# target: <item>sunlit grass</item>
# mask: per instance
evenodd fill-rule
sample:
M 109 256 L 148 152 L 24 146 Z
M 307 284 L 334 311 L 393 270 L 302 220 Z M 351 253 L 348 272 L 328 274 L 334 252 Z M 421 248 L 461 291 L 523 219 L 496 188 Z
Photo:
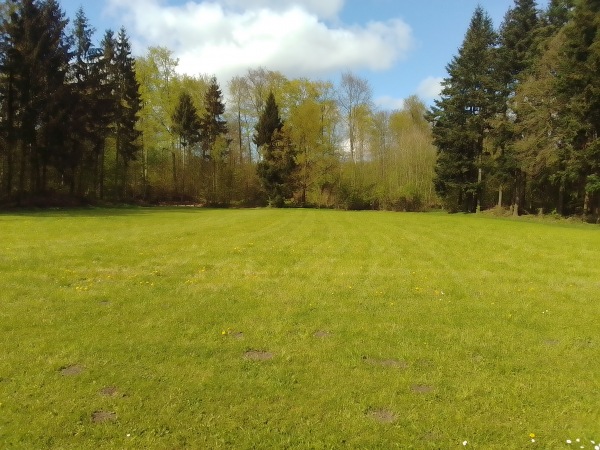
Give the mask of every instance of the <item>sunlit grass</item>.
M 481 448 L 559 448 L 600 439 L 600 341 L 598 322 L 600 310 L 600 229 L 594 226 L 529 223 L 474 216 L 304 210 L 261 210 L 123 209 L 0 214 L 0 441 L 2 448 L 449 448 L 465 445 Z

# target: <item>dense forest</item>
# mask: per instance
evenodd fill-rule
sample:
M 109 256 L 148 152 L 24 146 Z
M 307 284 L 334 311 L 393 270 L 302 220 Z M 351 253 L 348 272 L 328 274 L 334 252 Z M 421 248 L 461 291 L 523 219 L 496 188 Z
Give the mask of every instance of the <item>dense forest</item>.
M 25 205 L 72 201 L 99 203 L 131 202 L 218 205 L 287 205 L 365 209 L 420 210 L 441 205 L 450 211 L 472 212 L 499 206 L 517 213 L 546 211 L 561 214 L 600 215 L 600 29 L 600 3 L 596 0 L 551 0 L 546 10 L 539 10 L 534 0 L 516 0 L 497 31 L 485 11 L 477 7 L 458 53 L 448 65 L 441 96 L 430 109 L 416 97 L 407 98 L 403 110 L 389 111 L 376 109 L 368 81 L 350 72 L 342 74 L 337 85 L 323 80 L 293 79 L 266 68 L 249 68 L 245 74 L 226 81 L 222 87 L 212 75 L 181 75 L 177 60 L 168 48 L 154 47 L 134 58 L 126 29 L 105 31 L 99 42 L 82 8 L 70 22 L 56 0 L 14 0 L 0 4 L 0 205 Z
M 600 215 L 600 26 L 600 0 L 551 0 L 544 12 L 537 11 L 535 0 L 515 0 L 514 7 L 507 12 L 499 30 L 495 31 L 488 15 L 480 7 L 475 11 L 461 48 L 447 67 L 448 75 L 444 81 L 441 97 L 427 115 L 432 126 L 433 140 L 438 150 L 434 180 L 436 191 L 448 210 L 471 212 L 494 206 L 509 207 L 515 215 L 522 213 L 547 212 L 563 215 L 576 214 L 598 219 Z

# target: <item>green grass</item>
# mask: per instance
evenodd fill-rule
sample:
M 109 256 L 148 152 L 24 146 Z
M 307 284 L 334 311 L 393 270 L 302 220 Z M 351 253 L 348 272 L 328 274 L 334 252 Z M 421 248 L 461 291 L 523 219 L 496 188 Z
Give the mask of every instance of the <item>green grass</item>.
M 464 440 L 469 447 L 490 449 L 567 448 L 566 439 L 600 440 L 600 227 L 535 223 L 463 215 L 283 210 L 118 209 L 0 214 L 0 448 L 73 449 L 130 448 L 461 448 Z M 260 362 L 244 357 L 247 350 L 270 352 L 273 358 Z M 116 420 L 94 423 L 94 412 L 114 412 Z M 81 373 L 67 376 L 60 371 L 74 365 Z M 99 392 L 108 386 L 117 389 L 112 396 Z

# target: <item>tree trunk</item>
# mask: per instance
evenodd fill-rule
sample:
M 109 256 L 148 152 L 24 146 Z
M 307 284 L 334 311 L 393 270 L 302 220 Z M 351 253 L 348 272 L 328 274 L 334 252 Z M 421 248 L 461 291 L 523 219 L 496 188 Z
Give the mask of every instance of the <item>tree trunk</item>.
M 178 181 L 177 172 L 176 155 L 175 151 L 171 151 L 172 159 L 173 181 L 174 191 L 174 196 L 178 196 Z
M 500 185 L 498 191 L 498 208 L 502 208 L 503 194 L 503 187 L 504 186 Z
M 21 204 L 25 189 L 25 176 L 27 165 L 27 144 L 24 139 L 21 142 L 20 168 L 18 190 L 17 197 L 17 201 L 20 206 Z
M 583 210 L 583 214 L 584 218 L 588 214 L 590 206 L 590 194 L 588 190 L 586 190 L 585 192 L 584 199 Z
M 481 157 L 480 155 L 479 160 L 480 166 L 478 169 L 478 183 L 477 192 L 476 197 L 477 195 L 476 202 L 476 213 L 480 213 L 481 211 L 481 194 L 480 190 L 482 179 L 482 178 Z
M 142 165 L 143 187 L 142 198 L 147 201 L 148 187 L 148 153 L 143 138 L 142 134 Z
M 123 159 L 123 172 L 122 183 L 121 196 L 123 200 L 127 199 L 127 188 L 128 168 L 128 162 L 124 157 Z
M 120 138 L 119 125 L 117 124 L 116 136 L 115 149 L 115 167 L 114 190 L 114 196 L 118 196 L 120 192 L 119 183 L 119 166 L 118 162 L 119 160 L 119 156 Z
M 238 131 L 239 147 L 240 163 L 243 164 L 243 148 L 242 138 L 241 117 L 241 112 L 239 104 L 238 106 Z
M 515 173 L 514 191 L 514 195 L 512 208 L 512 212 L 513 216 L 519 216 L 520 212 L 521 196 L 521 179 L 520 172 L 518 169 Z
M 557 208 L 557 212 L 562 216 L 563 216 L 565 212 L 564 209 L 564 200 L 565 188 L 564 177 L 562 177 L 561 180 L 559 187 L 559 191 Z
M 105 150 L 104 143 L 100 143 L 98 162 L 99 173 L 98 176 L 99 186 L 98 184 L 99 192 L 99 198 L 102 199 L 104 198 L 104 190 L 105 172 L 104 168 Z
M 14 78 L 11 70 L 8 75 L 8 93 L 6 101 L 7 112 L 6 113 L 6 127 L 7 131 L 6 148 L 7 158 L 6 163 L 7 167 L 6 172 L 6 183 L 5 191 L 8 198 L 12 193 L 13 175 L 14 171 L 13 162 L 13 153 L 16 145 L 14 117 L 15 109 L 13 103 L 13 84 Z
M 7 143 L 6 153 L 5 174 L 6 172 L 5 182 L 5 186 L 4 190 L 7 197 L 11 197 L 10 196 L 12 192 L 13 176 L 13 143 L 9 140 Z

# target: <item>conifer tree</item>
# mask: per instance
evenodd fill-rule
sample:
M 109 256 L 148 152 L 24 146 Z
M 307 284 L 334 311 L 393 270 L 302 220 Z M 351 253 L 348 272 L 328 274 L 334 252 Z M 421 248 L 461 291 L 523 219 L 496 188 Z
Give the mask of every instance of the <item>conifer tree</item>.
M 497 37 L 493 29 L 492 21 L 482 8 L 478 7 L 473 14 L 470 25 L 458 54 L 447 67 L 448 77 L 444 79 L 441 98 L 428 113 L 428 118 L 433 124 L 433 140 L 438 149 L 438 157 L 436 165 L 435 188 L 449 210 L 454 211 L 474 212 L 479 205 L 482 183 L 482 165 L 484 137 L 490 128 L 490 120 L 497 111 L 497 100 L 496 95 L 498 88 L 493 71 L 493 51 Z
M 201 117 L 202 140 L 203 156 L 207 158 L 215 159 L 215 155 L 213 155 L 213 148 L 218 137 L 227 134 L 228 130 L 226 121 L 222 118 L 225 111 L 225 105 L 223 101 L 222 93 L 215 77 L 212 77 L 209 84 L 208 89 L 205 95 L 204 100 L 205 113 Z
M 9 197 L 13 194 L 13 181 L 16 171 L 15 166 L 17 138 L 17 104 L 18 93 L 16 83 L 17 69 L 20 55 L 16 48 L 15 35 L 17 19 L 14 15 L 16 5 L 12 3 L 2 3 L 0 13 L 0 112 L 2 120 L 0 120 L 0 161 L 2 165 L 1 189 L 0 194 Z
M 530 204 L 537 210 L 555 211 L 562 215 L 566 212 L 565 203 L 572 184 L 575 164 L 570 146 L 566 145 L 568 140 L 560 126 L 561 118 L 565 109 L 564 101 L 556 95 L 556 84 L 560 70 L 559 63 L 565 37 L 563 29 L 569 18 L 573 0 L 552 0 L 540 18 L 540 25 L 537 31 L 536 56 L 530 69 L 522 76 L 516 88 L 515 96 L 509 100 L 509 106 L 517 118 L 512 125 L 513 150 L 519 163 L 519 167 L 527 176 L 531 199 Z
M 65 31 L 67 21 L 56 0 L 48 0 L 41 2 L 30 0 L 23 0 L 13 5 L 9 18 L 5 18 L 3 25 L 3 69 L 8 75 L 5 85 L 8 137 L 11 147 L 11 165 L 13 161 L 13 148 L 18 147 L 15 151 L 18 155 L 13 167 L 18 174 L 17 194 L 20 200 L 26 192 L 40 192 L 45 190 L 53 151 L 57 148 L 65 131 L 65 123 L 60 119 L 69 113 L 65 100 L 68 90 L 65 82 L 69 59 L 69 44 Z M 11 168 L 9 178 L 12 182 L 13 173 Z
M 179 143 L 181 148 L 180 163 L 180 175 L 175 167 L 174 176 L 177 191 L 179 188 L 178 181 L 181 181 L 181 194 L 186 195 L 186 175 L 192 158 L 191 151 L 192 147 L 201 141 L 201 137 L 200 133 L 201 129 L 201 124 L 199 116 L 190 94 L 184 91 L 180 94 L 178 103 L 171 119 L 173 128 L 173 133 L 179 137 Z M 177 167 L 175 163 L 175 155 L 174 158 L 174 166 Z
M 181 146 L 186 149 L 200 142 L 201 136 L 201 124 L 197 110 L 189 93 L 184 91 L 180 94 L 178 103 L 172 117 L 173 131 L 179 137 Z
M 139 113 L 142 106 L 139 85 L 135 75 L 135 61 L 131 54 L 131 48 L 129 39 L 124 28 L 121 28 L 116 40 L 115 63 L 116 82 L 115 103 L 116 172 L 116 186 L 118 195 L 122 197 L 126 196 L 128 169 L 129 163 L 135 160 L 140 149 L 139 137 L 142 135 L 136 127 Z
M 579 199 L 576 210 L 587 215 L 593 207 L 598 208 L 597 214 L 600 218 L 600 46 L 600 2 L 596 0 L 582 0 L 576 3 L 571 20 L 564 27 L 565 38 L 559 65 L 560 74 L 557 80 L 557 95 L 567 107 L 560 114 L 562 132 L 567 138 L 577 164 L 578 189 L 573 193 L 574 200 Z
M 228 132 L 227 122 L 222 118 L 225 111 L 225 105 L 222 97 L 222 93 L 215 77 L 212 77 L 209 84 L 204 100 L 205 113 L 200 119 L 202 134 L 202 148 L 204 158 L 209 158 L 211 162 L 211 177 L 210 198 L 211 202 L 216 202 L 219 180 L 219 170 L 228 151 L 228 141 L 226 136 Z
M 285 200 L 293 194 L 293 175 L 296 165 L 293 149 L 284 132 L 284 124 L 279 114 L 279 108 L 272 92 L 270 92 L 263 111 L 255 128 L 256 130 L 253 141 L 258 148 L 262 158 L 257 165 L 257 172 L 263 186 L 267 193 L 269 205 L 280 207 L 284 205 Z
M 96 109 L 95 120 L 93 127 L 93 156 L 95 160 L 94 177 L 93 184 L 95 188 L 95 194 L 100 198 L 104 198 L 106 177 L 105 173 L 106 147 L 106 141 L 109 136 L 115 136 L 115 127 L 117 107 L 116 97 L 117 89 L 116 48 L 117 44 L 113 30 L 107 29 L 98 48 L 94 53 L 92 75 L 97 81 L 94 85 Z
M 531 71 L 536 54 L 536 40 L 539 21 L 535 0 L 515 0 L 514 7 L 509 9 L 500 30 L 499 39 L 499 47 L 496 53 L 495 63 L 496 67 L 495 72 L 499 82 L 498 117 L 494 122 L 491 137 L 494 175 L 498 186 L 498 206 L 502 207 L 502 199 L 504 188 L 509 187 L 512 193 L 511 203 L 514 215 L 518 215 L 523 206 L 525 186 L 525 177 L 513 145 L 517 139 L 515 123 L 520 120 L 513 109 L 509 108 L 509 102 L 515 95 L 517 86 Z

